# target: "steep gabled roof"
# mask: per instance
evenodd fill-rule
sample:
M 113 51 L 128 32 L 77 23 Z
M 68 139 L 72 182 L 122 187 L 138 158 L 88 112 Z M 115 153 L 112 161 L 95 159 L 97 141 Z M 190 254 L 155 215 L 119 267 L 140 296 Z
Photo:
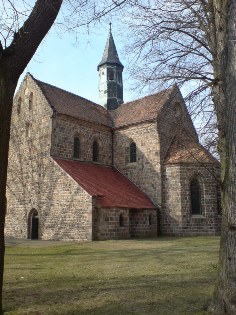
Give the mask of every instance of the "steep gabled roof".
M 119 59 L 115 44 L 112 34 L 111 29 L 110 31 L 107 40 L 105 48 L 101 62 L 98 65 L 98 69 L 101 65 L 106 64 L 117 64 L 123 67 L 123 66 Z
M 172 93 L 176 88 L 175 86 L 152 95 L 147 96 L 137 100 L 122 104 L 116 110 L 108 111 L 102 106 L 95 103 L 89 100 L 67 91 L 36 79 L 30 74 L 31 77 L 39 87 L 50 105 L 57 113 L 67 115 L 75 118 L 94 123 L 116 128 L 150 120 L 157 118 L 159 113 L 165 104 L 171 97 Z
M 171 145 L 168 151 L 164 162 L 167 164 L 176 164 L 180 163 L 189 164 L 219 164 L 219 163 L 201 144 L 194 139 L 190 139 L 186 134 L 182 133 L 176 136 Z
M 113 124 L 115 128 L 133 124 L 149 120 L 156 119 L 163 106 L 167 101 L 170 97 L 172 92 L 175 86 L 173 88 L 167 89 L 155 94 L 148 96 L 142 98 L 137 100 L 122 104 L 115 110 L 110 112 L 110 114 L 113 119 Z
M 142 191 L 123 175 L 115 169 L 111 167 L 103 166 L 96 164 L 77 161 L 54 158 L 54 161 L 69 175 L 86 191 L 92 196 L 97 197 L 97 202 L 103 207 L 112 207 L 144 209 L 152 209 L 157 208 L 150 200 Z
M 46 98 L 50 105 L 57 113 L 67 115 L 76 118 L 95 123 L 100 124 L 111 127 L 112 125 L 112 121 L 108 113 L 104 107 L 84 98 L 49 84 L 45 83 L 34 78 L 30 75 L 39 87 Z

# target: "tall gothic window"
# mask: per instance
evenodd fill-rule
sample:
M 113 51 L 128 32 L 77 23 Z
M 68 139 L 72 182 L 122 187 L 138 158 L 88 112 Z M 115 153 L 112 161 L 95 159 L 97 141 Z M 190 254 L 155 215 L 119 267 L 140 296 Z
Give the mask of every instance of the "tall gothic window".
M 191 200 L 191 213 L 194 215 L 200 214 L 202 213 L 201 204 L 201 191 L 199 182 L 197 178 L 193 178 L 190 184 Z
M 99 150 L 98 142 L 96 140 L 93 142 L 92 153 L 92 159 L 94 162 L 98 162 Z
M 79 158 L 80 156 L 80 141 L 79 137 L 74 137 L 74 141 L 73 152 L 73 157 L 75 158 Z
M 29 110 L 32 110 L 33 106 L 33 94 L 31 91 L 29 98 Z
M 132 142 L 130 145 L 130 163 L 135 162 L 136 162 L 137 158 L 137 153 L 136 146 L 135 142 Z

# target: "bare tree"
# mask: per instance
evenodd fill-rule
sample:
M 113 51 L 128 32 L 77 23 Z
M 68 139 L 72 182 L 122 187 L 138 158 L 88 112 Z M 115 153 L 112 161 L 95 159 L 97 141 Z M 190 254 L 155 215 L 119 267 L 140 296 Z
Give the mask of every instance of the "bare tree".
M 219 152 L 221 160 L 222 196 L 223 219 L 220 257 L 220 270 L 211 310 L 216 314 L 236 314 L 236 287 L 235 283 L 236 275 L 236 193 L 236 167 L 235 163 L 236 149 L 236 97 L 235 93 L 236 53 L 235 43 L 236 39 L 236 4 L 234 0 L 174 0 L 170 1 L 158 0 L 111 0 L 97 2 L 93 0 L 69 1 L 73 9 L 70 15 L 70 23 L 79 14 L 84 13 L 85 20 L 71 26 L 71 29 L 79 25 L 87 25 L 119 10 L 119 18 L 122 22 L 127 24 L 132 32 L 132 38 L 136 39 L 132 46 L 133 56 L 135 65 L 133 75 L 149 86 L 165 86 L 176 82 L 183 86 L 189 82 L 194 82 L 194 87 L 190 92 L 188 98 L 192 106 L 197 105 L 194 109 L 198 113 L 203 113 L 207 120 L 215 124 L 215 116 L 219 135 Z M 33 55 L 42 39 L 50 28 L 60 8 L 62 0 L 38 0 L 22 28 L 11 31 L 11 27 L 5 31 L 1 48 L 0 96 L 0 190 L 0 291 L 2 286 L 4 247 L 4 233 L 6 176 L 12 99 L 18 78 Z M 15 22 L 9 25 L 21 24 L 21 18 L 16 14 Z M 14 6 L 14 2 L 5 0 L 6 4 Z M 31 10 L 26 6 L 26 11 Z
M 6 206 L 5 202 L 6 198 L 6 185 L 8 157 L 11 117 L 13 98 L 18 79 L 32 57 L 41 42 L 51 27 L 56 18 L 62 4 L 62 0 L 37 0 L 32 10 L 26 1 L 21 2 L 23 6 L 19 12 L 14 0 L 6 0 L 1 3 L 0 12 L 2 24 L 0 26 L 0 36 L 1 40 L 0 47 L 0 314 L 3 314 L 2 296 L 4 261 L 4 253 L 5 251 L 4 236 L 5 212 Z
M 220 254 L 220 268 L 218 278 L 218 282 L 215 291 L 213 305 L 212 309 L 215 314 L 236 314 L 236 193 L 235 195 L 236 187 L 236 125 L 236 93 L 235 89 L 236 79 L 236 2 L 232 0 L 223 1 L 215 0 L 213 2 L 215 26 L 215 33 L 213 33 L 216 39 L 216 53 L 214 57 L 214 76 L 217 81 L 213 89 L 214 102 L 216 110 L 219 133 L 219 145 L 221 161 L 222 195 L 222 206 L 223 210 L 221 243 Z
M 119 15 L 123 29 L 125 22 L 131 32 L 125 29 L 132 47 L 129 52 L 133 58 L 133 63 L 130 63 L 135 77 L 146 85 L 153 87 L 162 87 L 177 82 L 181 86 L 185 86 L 186 83 L 193 82 L 193 86 L 187 98 L 190 102 L 190 110 L 202 115 L 214 131 L 214 126 L 217 126 L 218 141 L 218 150 L 221 162 L 221 186 L 223 215 L 222 220 L 222 231 L 218 282 L 215 291 L 211 311 L 216 314 L 236 314 L 236 179 L 236 88 L 236 0 L 230 0 L 144 0 L 108 1 L 106 7 L 102 6 L 102 1 L 99 6 L 91 0 L 90 4 L 94 11 L 94 16 L 87 21 L 88 24 L 112 12 L 106 9 L 115 5 L 116 10 L 120 8 Z

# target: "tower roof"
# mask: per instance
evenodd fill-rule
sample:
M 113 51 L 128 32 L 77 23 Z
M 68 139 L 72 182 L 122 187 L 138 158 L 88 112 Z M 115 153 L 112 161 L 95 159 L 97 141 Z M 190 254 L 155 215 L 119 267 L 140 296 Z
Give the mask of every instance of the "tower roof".
M 102 65 L 108 63 L 113 63 L 120 65 L 122 68 L 123 66 L 119 59 L 115 44 L 112 34 L 111 28 L 111 26 L 110 29 L 106 44 L 102 59 L 100 63 L 98 64 L 98 68 Z

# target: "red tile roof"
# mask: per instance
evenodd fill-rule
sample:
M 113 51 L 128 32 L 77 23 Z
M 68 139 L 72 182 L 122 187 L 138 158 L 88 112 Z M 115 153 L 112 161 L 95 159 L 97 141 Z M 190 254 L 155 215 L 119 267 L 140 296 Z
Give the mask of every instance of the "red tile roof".
M 203 164 L 217 164 L 219 163 L 201 144 L 196 141 L 197 140 L 187 138 L 187 136 L 183 135 L 178 135 L 174 140 L 167 153 L 167 155 L 165 159 L 165 163 L 170 164 L 180 163 Z
M 91 101 L 79 96 L 59 88 L 54 86 L 35 79 L 31 76 L 33 79 L 40 88 L 52 108 L 53 108 L 59 113 L 87 121 L 112 127 L 112 121 L 110 116 L 105 108 Z
M 142 191 L 123 175 L 114 168 L 91 163 L 53 158 L 56 163 L 69 175 L 86 191 L 92 196 L 96 196 L 99 204 L 103 207 L 118 207 L 125 208 L 148 209 L 152 209 L 157 208 Z
M 149 120 L 153 119 L 157 119 L 157 117 L 163 106 L 170 97 L 174 89 L 176 89 L 176 86 L 173 87 L 160 92 L 153 95 L 147 96 L 137 100 L 120 105 L 116 110 L 109 112 L 113 120 L 114 127 L 120 127 Z

